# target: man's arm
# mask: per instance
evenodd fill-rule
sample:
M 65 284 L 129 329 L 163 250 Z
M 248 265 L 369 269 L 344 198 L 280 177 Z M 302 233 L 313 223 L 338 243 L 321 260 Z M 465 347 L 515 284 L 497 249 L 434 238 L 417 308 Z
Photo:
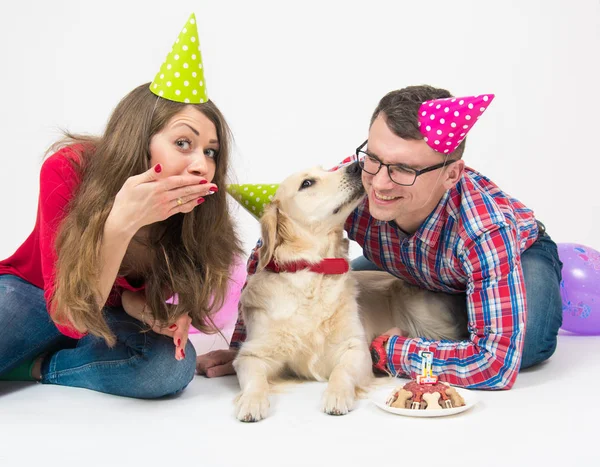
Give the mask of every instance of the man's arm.
M 467 305 L 470 339 L 466 341 L 431 341 L 421 338 L 407 338 L 399 336 L 379 336 L 370 344 L 375 367 L 395 375 L 399 374 L 414 378 L 421 372 L 420 351 L 434 351 L 433 371 L 441 380 L 461 387 L 484 389 L 510 389 L 516 380 L 521 361 L 526 318 L 526 299 L 519 251 L 515 232 L 506 227 L 500 229 L 482 234 L 478 240 L 465 246 L 461 259 L 463 267 L 469 278 L 467 290 Z
M 239 350 L 243 341 L 246 339 L 246 330 L 244 321 L 239 310 L 239 304 L 238 306 L 238 317 L 230 344 L 230 349 Z M 253 275 L 256 271 L 258 266 L 258 250 L 262 245 L 262 241 L 260 238 L 256 246 L 252 251 L 247 262 L 247 276 Z

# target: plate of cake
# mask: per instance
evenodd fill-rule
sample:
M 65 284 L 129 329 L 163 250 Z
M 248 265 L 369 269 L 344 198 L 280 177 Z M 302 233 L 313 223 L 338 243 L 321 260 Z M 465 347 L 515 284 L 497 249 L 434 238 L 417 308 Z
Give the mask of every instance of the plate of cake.
M 474 392 L 463 388 L 455 387 L 443 382 L 437 382 L 433 384 L 419 384 L 415 379 L 392 387 L 388 387 L 375 391 L 370 398 L 373 403 L 382 410 L 398 415 L 417 417 L 438 417 L 452 415 L 466 411 L 478 403 L 478 399 Z

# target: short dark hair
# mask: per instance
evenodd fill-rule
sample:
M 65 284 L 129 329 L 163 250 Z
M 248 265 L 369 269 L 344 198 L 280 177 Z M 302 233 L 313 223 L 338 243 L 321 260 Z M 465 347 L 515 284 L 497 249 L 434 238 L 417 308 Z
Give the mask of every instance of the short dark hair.
M 451 93 L 445 89 L 437 88 L 427 85 L 421 85 L 406 87 L 402 89 L 392 91 L 387 94 L 379 101 L 378 105 L 373 113 L 370 124 L 371 126 L 380 113 L 384 113 L 386 118 L 388 128 L 395 134 L 403 139 L 416 140 L 420 140 L 424 138 L 418 127 L 418 112 L 422 103 L 426 101 L 443 98 L 453 97 Z M 466 137 L 460 144 L 457 149 L 448 155 L 451 159 L 461 159 L 465 148 Z

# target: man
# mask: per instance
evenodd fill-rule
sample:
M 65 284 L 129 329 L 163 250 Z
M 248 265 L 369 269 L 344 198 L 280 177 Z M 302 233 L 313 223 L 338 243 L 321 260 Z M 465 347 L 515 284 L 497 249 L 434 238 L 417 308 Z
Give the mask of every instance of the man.
M 389 93 L 381 99 L 372 116 L 368 139 L 356 150 L 367 197 L 348 219 L 345 226 L 348 236 L 363 248 L 364 256 L 353 261 L 353 269 L 381 269 L 418 286 L 434 291 L 465 294 L 470 338 L 464 341 L 429 341 L 423 338 L 407 338 L 401 329 L 392 329 L 372 341 L 371 348 L 375 370 L 415 378 L 421 368 L 420 351 L 433 351 L 433 373 L 443 381 L 468 388 L 491 389 L 510 389 L 515 382 L 518 371 L 548 359 L 556 348 L 558 330 L 562 323 L 562 306 L 559 288 L 562 267 L 555 244 L 528 208 L 502 191 L 486 177 L 467 167 L 462 159 L 466 135 L 491 102 L 493 95 L 453 98 L 448 91 L 427 86 L 413 86 Z M 230 350 L 214 352 L 198 358 L 198 371 L 212 377 L 233 372 L 231 361 L 245 334 L 242 322 L 233 336 Z M 256 248 L 249 262 L 249 274 L 256 269 Z

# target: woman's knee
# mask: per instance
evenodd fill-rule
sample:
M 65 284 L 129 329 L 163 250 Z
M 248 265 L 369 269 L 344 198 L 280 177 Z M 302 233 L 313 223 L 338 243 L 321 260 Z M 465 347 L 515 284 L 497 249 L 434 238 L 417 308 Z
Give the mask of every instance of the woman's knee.
M 176 360 L 175 355 L 175 347 L 172 341 L 164 336 L 158 336 L 159 338 L 148 348 L 137 362 L 136 366 L 135 379 L 137 397 L 149 399 L 162 397 L 176 394 L 184 390 L 192 380 L 195 374 L 196 354 L 194 346 L 188 341 L 185 350 L 185 356 L 183 360 Z

